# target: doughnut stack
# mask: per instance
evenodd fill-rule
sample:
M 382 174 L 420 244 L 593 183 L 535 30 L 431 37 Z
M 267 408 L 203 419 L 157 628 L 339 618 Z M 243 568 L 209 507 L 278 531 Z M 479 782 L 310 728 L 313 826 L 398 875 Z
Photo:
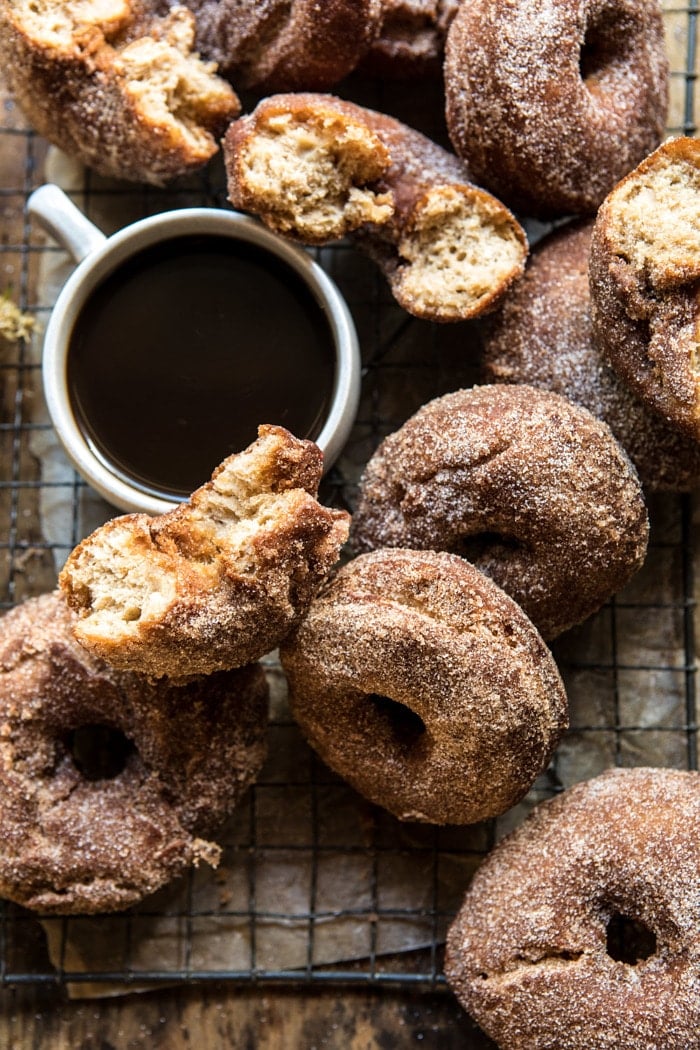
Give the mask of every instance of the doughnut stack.
M 689 491 L 700 480 L 700 143 L 688 137 L 662 144 L 668 101 L 668 70 L 659 0 L 194 0 L 64 4 L 0 0 L 0 54 L 17 99 L 37 131 L 102 174 L 162 185 L 207 163 L 222 140 L 229 201 L 283 236 L 313 246 L 344 238 L 375 260 L 399 306 L 424 322 L 479 322 L 484 344 L 482 386 L 451 392 L 424 405 L 376 448 L 360 481 L 346 565 L 335 564 L 350 527 L 346 515 L 318 504 L 319 459 L 311 444 L 263 425 L 257 444 L 226 464 L 178 510 L 156 521 L 137 514 L 115 519 L 77 546 L 60 577 L 60 591 L 8 613 L 1 656 L 6 855 L 0 866 L 0 893 L 29 906 L 55 912 L 123 908 L 200 858 L 215 861 L 217 847 L 206 838 L 258 772 L 263 753 L 264 685 L 254 661 L 278 644 L 295 719 L 321 758 L 365 797 L 402 820 L 465 825 L 508 811 L 547 767 L 567 722 L 566 694 L 547 642 L 593 614 L 632 577 L 644 560 L 649 532 L 643 490 Z M 695 1047 L 700 1019 L 700 785 L 695 774 L 648 769 L 610 772 L 547 803 L 486 859 L 449 933 L 446 974 L 458 998 L 503 1050 L 647 1050 Z M 443 77 L 448 149 L 391 115 L 344 98 L 345 76 Z M 116 729 L 131 743 L 121 772 L 92 782 L 76 759 L 75 736 L 90 721 Z M 110 826 L 125 818 L 129 834 L 128 862 L 120 865 L 110 851 Z M 557 229 L 528 256 L 527 219 L 557 220 Z M 88 853 L 84 843 L 97 813 L 106 823 Z M 237 88 L 250 93 L 250 110 L 241 116 Z M 214 718 L 222 750 L 208 753 Z

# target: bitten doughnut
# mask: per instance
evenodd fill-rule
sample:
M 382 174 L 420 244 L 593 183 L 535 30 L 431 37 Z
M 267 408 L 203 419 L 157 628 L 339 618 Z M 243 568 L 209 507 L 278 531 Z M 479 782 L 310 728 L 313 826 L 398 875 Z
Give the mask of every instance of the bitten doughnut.
M 518 211 L 538 216 L 593 213 L 616 183 L 662 141 L 668 104 L 668 64 L 665 54 L 662 10 L 655 0 L 472 0 L 461 4 L 446 37 L 445 81 L 448 129 L 455 150 L 468 165 L 473 178 Z
M 482 371 L 485 382 L 523 383 L 553 391 L 588 409 L 607 423 L 637 469 L 645 490 L 689 491 L 700 483 L 700 444 L 674 430 L 660 416 L 648 410 L 611 369 L 599 351 L 592 333 L 588 271 L 592 219 L 561 228 L 541 242 L 531 254 L 524 277 L 490 318 L 485 332 Z
M 267 685 L 259 664 L 176 687 L 166 682 L 150 685 L 142 676 L 115 672 L 85 652 L 71 636 L 74 617 L 57 593 L 28 600 L 2 617 L 0 643 L 0 895 L 27 907 L 50 913 L 102 912 L 126 908 L 201 860 L 217 865 L 220 847 L 205 839 L 225 818 L 260 770 L 266 751 Z M 103 758 L 94 755 L 102 740 Z
M 457 556 L 430 551 L 382 550 L 358 557 L 342 568 L 313 603 L 305 618 L 279 652 L 289 682 L 291 713 L 323 760 L 367 798 L 403 820 L 465 824 L 501 813 L 523 796 L 546 765 L 566 723 L 566 698 L 557 668 L 542 639 L 519 607 L 491 581 Z
M 0 5 L 0 57 L 10 90 L 34 129 L 54 144 L 103 175 L 160 185 L 206 164 L 218 149 L 218 139 L 241 109 L 237 96 L 228 84 L 214 74 L 214 66 L 201 60 L 193 49 L 195 20 L 185 6 L 174 6 L 164 18 L 144 18 L 144 7 L 129 0 L 73 0 L 59 4 L 41 0 L 4 0 Z
M 645 404 L 694 441 L 700 441 L 700 378 L 697 359 L 700 319 L 700 140 L 680 137 L 661 146 L 611 191 L 599 211 L 593 231 L 590 261 L 592 320 L 595 339 L 615 371 Z
M 80 615 L 74 634 L 82 645 L 117 668 L 138 671 L 153 677 L 183 678 L 244 665 L 272 650 L 303 614 L 336 559 L 348 533 L 348 513 L 321 506 L 315 498 L 322 471 L 322 453 L 313 442 L 298 440 L 281 427 L 261 426 L 258 440 L 242 452 L 228 457 L 215 471 L 211 480 L 178 507 L 158 517 L 132 513 L 111 520 L 78 545 L 67 560 L 58 582 L 71 607 Z
M 253 112 L 232 123 L 224 141 L 229 197 L 234 207 L 253 212 L 271 228 L 306 243 L 320 244 L 350 233 L 381 267 L 399 304 L 416 316 L 436 321 L 456 321 L 478 316 L 492 307 L 522 272 L 528 249 L 525 234 L 510 212 L 495 198 L 472 184 L 464 167 L 456 157 L 421 134 L 393 118 L 328 95 L 304 93 L 272 96 L 260 102 Z
M 557 395 L 531 387 L 495 385 L 457 391 L 427 403 L 396 432 L 384 440 L 366 466 L 351 530 L 351 545 L 359 552 L 385 546 L 445 550 L 462 555 L 482 570 L 518 602 L 547 640 L 590 616 L 635 573 L 645 557 L 648 537 L 647 513 L 636 472 L 606 424 Z
M 352 71 L 365 53 L 379 30 L 383 0 L 278 0 L 187 0 L 187 7 L 195 13 L 197 25 L 196 43 L 202 54 L 217 62 L 222 74 L 238 86 L 267 92 L 306 89 L 320 90 L 333 86 Z
M 445 970 L 449 984 L 465 1008 L 502 1050 L 689 1050 L 698 1046 L 700 1017 L 700 774 L 666 769 L 614 769 L 539 806 L 524 824 L 497 846 L 478 871 L 448 935 Z

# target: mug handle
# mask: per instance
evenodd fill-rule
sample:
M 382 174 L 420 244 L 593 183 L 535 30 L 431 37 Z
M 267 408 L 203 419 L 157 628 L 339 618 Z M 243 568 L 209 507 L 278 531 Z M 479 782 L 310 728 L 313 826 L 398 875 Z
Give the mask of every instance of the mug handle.
M 49 183 L 40 187 L 29 196 L 27 203 L 27 211 L 62 247 L 68 251 L 77 264 L 103 245 L 107 239 L 105 234 L 91 222 L 58 186 Z

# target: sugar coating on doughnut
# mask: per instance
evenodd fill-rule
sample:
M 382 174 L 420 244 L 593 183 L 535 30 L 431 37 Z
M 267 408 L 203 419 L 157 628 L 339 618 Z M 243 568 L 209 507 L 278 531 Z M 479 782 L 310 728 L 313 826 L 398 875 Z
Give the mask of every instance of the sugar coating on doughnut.
M 32 909 L 58 914 L 112 911 L 130 906 L 201 860 L 216 866 L 221 849 L 210 839 L 258 773 L 266 753 L 267 685 L 260 665 L 219 673 L 178 688 L 165 680 L 151 685 L 142 676 L 114 670 L 85 651 L 72 637 L 75 618 L 57 592 L 28 600 L 2 617 L 0 631 L 0 828 L 4 845 L 0 855 L 0 895 Z M 112 734 L 101 746 L 110 748 L 109 769 L 93 758 L 84 742 L 94 732 Z M 124 747 L 121 764 L 113 761 L 119 733 Z
M 47 139 L 102 174 L 160 184 L 206 163 L 218 149 L 218 138 L 241 108 L 233 88 L 215 74 L 215 65 L 201 60 L 194 49 L 194 15 L 183 5 L 174 5 L 163 18 L 150 15 L 147 4 L 87 2 L 57 5 L 38 0 L 10 0 L 0 8 L 0 50 L 11 90 L 34 128 Z
M 394 284 L 394 292 L 398 300 L 409 307 L 413 314 L 429 318 L 439 312 L 441 320 L 458 320 L 481 313 L 523 267 L 523 243 L 520 231 L 510 215 L 495 199 L 474 187 L 460 186 L 443 186 L 428 191 L 419 200 L 402 230 L 398 246 L 399 264 Z
M 525 233 L 510 211 L 491 195 L 471 184 L 467 169 L 454 154 L 392 117 L 327 94 L 276 95 L 259 103 L 254 112 L 231 125 L 224 144 L 230 201 L 236 206 L 253 212 L 275 230 L 311 243 L 321 243 L 347 233 L 372 256 L 384 272 L 399 304 L 417 317 L 449 323 L 479 316 L 492 307 L 522 273 L 528 248 Z M 362 143 L 361 166 L 357 163 L 357 143 Z
M 665 54 L 663 15 L 658 0 L 471 0 L 460 5 L 446 38 L 445 82 L 448 130 L 455 150 L 469 166 L 475 180 L 522 213 L 543 216 L 593 213 L 613 186 L 663 139 L 668 101 L 668 62 Z
M 582 406 L 607 423 L 632 460 L 646 490 L 689 491 L 700 482 L 700 444 L 680 434 L 655 413 L 649 411 L 607 364 L 592 336 L 588 266 L 593 221 L 589 220 L 562 227 L 537 245 L 528 262 L 525 275 L 483 327 L 482 374 L 486 383 L 528 384 L 557 393 Z
M 339 570 L 312 605 L 306 617 L 281 647 L 280 655 L 290 688 L 290 707 L 304 734 L 323 760 L 363 795 L 401 819 L 437 823 L 470 823 L 501 813 L 523 796 L 547 763 L 566 723 L 566 696 L 555 664 L 540 636 L 519 607 L 491 581 L 459 557 L 438 552 L 388 549 L 361 555 Z
M 368 463 L 361 481 L 350 541 L 357 552 L 386 547 L 446 550 L 471 560 L 521 605 L 545 638 L 551 638 L 589 616 L 628 581 L 645 559 L 648 536 L 647 512 L 636 472 L 607 425 L 580 407 L 555 394 L 526 385 L 508 386 L 492 385 L 457 391 L 427 403 L 396 432 L 385 438 Z
M 337 239 L 366 222 L 379 224 L 387 221 L 393 213 L 392 194 L 372 188 L 390 164 L 387 151 L 375 134 L 363 124 L 329 108 L 312 109 L 295 104 L 290 111 L 279 99 L 256 109 L 253 131 L 251 118 L 244 118 L 230 127 L 225 140 L 225 150 L 228 160 L 229 194 L 233 206 L 255 211 L 273 229 L 309 243 Z
M 76 637 L 87 649 L 119 668 L 136 670 L 153 677 L 181 678 L 244 665 L 273 649 L 303 613 L 337 557 L 348 531 L 348 514 L 321 506 L 315 497 L 322 470 L 322 452 L 311 442 L 298 440 L 281 427 L 263 426 L 255 443 L 221 463 L 208 483 L 175 509 L 157 518 L 137 513 L 113 519 L 79 544 L 67 561 L 58 581 L 69 603 L 82 616 L 75 628 Z
M 678 138 L 665 143 L 616 186 L 600 208 L 593 231 L 590 262 L 591 305 L 594 336 L 613 368 L 649 408 L 663 417 L 674 428 L 696 441 L 700 440 L 700 371 L 698 360 L 700 341 L 700 300 L 697 293 L 700 276 L 700 142 L 690 138 Z
M 697 1043 L 700 1018 L 700 774 L 667 769 L 614 769 L 539 806 L 525 823 L 497 846 L 477 873 L 447 936 L 446 977 L 463 1006 L 498 1045 L 511 1050 L 614 1050 L 686 1050 Z

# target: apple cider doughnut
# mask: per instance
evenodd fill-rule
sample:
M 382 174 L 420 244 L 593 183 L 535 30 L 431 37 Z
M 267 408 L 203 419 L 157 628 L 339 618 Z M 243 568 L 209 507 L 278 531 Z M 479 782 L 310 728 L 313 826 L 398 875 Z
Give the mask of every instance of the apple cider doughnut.
M 313 442 L 295 438 L 281 426 L 260 426 L 258 440 L 242 452 L 228 457 L 215 471 L 211 480 L 175 509 L 157 517 L 133 513 L 112 519 L 80 543 L 68 558 L 58 582 L 71 607 L 79 614 L 74 635 L 88 650 L 118 668 L 138 671 L 155 678 L 163 676 L 180 679 L 249 664 L 274 648 L 303 614 L 338 556 L 348 532 L 348 513 L 323 507 L 315 498 L 322 471 L 323 454 Z
M 323 760 L 364 796 L 403 820 L 467 824 L 501 813 L 520 799 L 547 764 L 566 722 L 566 696 L 553 658 L 523 611 L 490 580 L 457 556 L 430 551 L 382 550 L 359 556 L 341 569 L 312 604 L 308 614 L 279 650 L 289 684 L 292 715 Z
M 529 259 L 525 275 L 488 321 L 484 334 L 482 373 L 485 383 L 524 383 L 557 393 L 584 407 L 608 424 L 632 461 L 646 491 L 690 491 L 700 483 L 700 443 L 672 428 L 661 416 L 647 408 L 606 362 L 593 336 L 588 270 L 593 219 L 561 227 L 538 244 Z
M 542 804 L 487 857 L 475 877 L 448 934 L 445 970 L 448 982 L 463 1006 L 500 1048 L 511 1050 L 690 1050 L 698 1045 L 700 1018 L 700 773 L 656 768 L 613 769 Z
M 455 149 L 469 167 L 474 179 L 521 213 L 542 216 L 593 213 L 613 186 L 663 140 L 668 102 L 668 64 L 665 52 L 663 15 L 659 0 L 470 0 L 461 4 L 447 34 L 445 76 L 448 130 Z
M 590 283 L 593 331 L 599 347 L 619 376 L 651 410 L 663 417 L 675 429 L 697 443 L 700 439 L 700 373 L 697 366 L 700 341 L 700 140 L 684 137 L 667 142 L 642 162 L 612 190 L 598 212 L 592 236 L 590 263 Z
M 197 26 L 196 42 L 200 51 L 218 64 L 222 74 L 241 87 L 261 92 L 328 89 L 352 72 L 379 31 L 383 0 L 276 0 L 187 0 L 187 7 L 196 14 Z
M 175 5 L 162 17 L 147 17 L 143 6 L 131 0 L 73 0 L 59 4 L 43 0 L 5 0 L 0 6 L 0 56 L 7 82 L 17 102 L 36 132 L 102 175 L 159 185 L 205 165 L 218 150 L 218 139 L 241 109 L 233 88 L 215 74 L 214 64 L 203 61 L 193 49 L 195 29 L 193 14 L 183 5 Z
M 481 569 L 519 603 L 547 640 L 592 615 L 629 580 L 645 559 L 648 537 L 647 511 L 636 472 L 607 425 L 560 396 L 525 385 L 493 385 L 457 391 L 427 403 L 397 431 L 384 440 L 366 466 L 351 530 L 351 543 L 357 552 L 387 547 L 445 550 L 462 555 Z
M 527 251 L 526 235 L 507 208 L 489 194 L 473 185 L 464 166 L 454 155 L 398 120 L 331 96 L 305 93 L 272 96 L 260 102 L 253 112 L 232 123 L 224 141 L 229 197 L 233 206 L 254 213 L 271 228 L 306 243 L 321 244 L 348 234 L 375 259 L 387 278 L 396 300 L 413 315 L 435 321 L 456 321 L 476 317 L 494 306 L 523 270 Z
M 75 618 L 57 592 L 29 600 L 2 616 L 0 634 L 0 812 L 2 816 L 2 849 L 0 853 L 0 896 L 45 913 L 63 914 L 105 912 L 128 907 L 202 860 L 217 866 L 220 848 L 206 837 L 217 830 L 259 771 L 266 753 L 267 715 L 267 682 L 259 664 L 177 686 L 165 681 L 152 684 L 140 675 L 115 671 L 86 652 L 72 637 Z

